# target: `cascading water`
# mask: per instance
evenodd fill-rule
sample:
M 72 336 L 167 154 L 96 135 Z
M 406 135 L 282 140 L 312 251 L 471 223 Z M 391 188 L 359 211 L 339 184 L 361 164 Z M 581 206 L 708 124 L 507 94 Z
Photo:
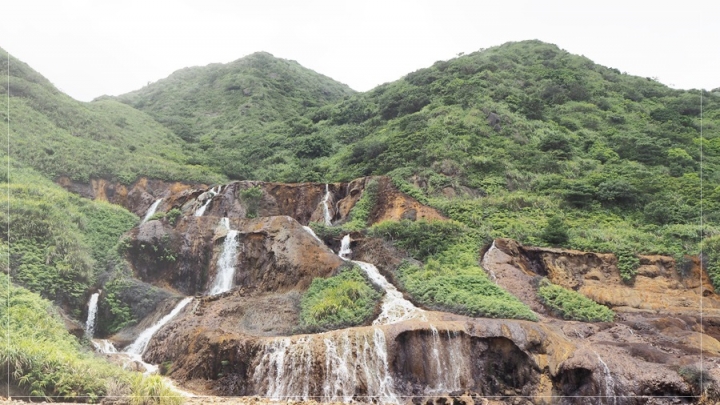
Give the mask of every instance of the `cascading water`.
M 430 378 L 432 382 L 426 389 L 427 392 L 450 392 L 462 389 L 462 385 L 461 378 L 464 374 L 469 372 L 466 357 L 463 353 L 462 348 L 462 340 L 456 331 L 447 331 L 447 341 L 443 343 L 439 332 L 435 326 L 430 325 L 432 336 L 432 344 L 431 353 L 432 361 L 431 374 Z
M 318 241 L 324 244 L 324 243 L 315 233 L 310 226 L 303 226 L 304 229 Z
M 254 382 L 259 387 L 266 381 L 267 385 L 265 396 L 273 400 L 290 399 L 299 399 L 308 400 L 311 395 L 311 377 L 314 376 L 312 360 L 314 356 L 312 348 L 313 339 L 309 335 L 292 342 L 290 338 L 278 338 L 264 345 L 262 355 L 254 373 Z
M 607 365 L 595 351 L 595 353 L 599 361 L 602 366 L 604 375 L 604 381 L 605 387 L 604 387 L 606 403 L 610 403 L 610 399 L 612 398 L 612 404 L 617 405 L 617 396 L 615 390 L 615 381 Z
M 229 223 L 229 219 L 226 217 L 221 220 L 221 223 L 228 231 L 223 244 L 223 249 L 217 262 L 217 273 L 213 285 L 207 294 L 212 295 L 219 294 L 228 291 L 232 288 L 235 271 L 235 266 L 237 262 L 237 253 L 238 243 L 237 239 L 238 231 L 230 229 Z
M 98 297 L 99 299 L 100 292 L 92 294 L 88 303 L 88 316 L 86 321 L 85 332 L 86 336 L 91 340 L 94 334 L 95 322 L 97 311 Z
M 381 314 L 374 320 L 373 325 L 379 325 L 390 324 L 412 319 L 416 319 L 426 321 L 425 312 L 421 309 L 416 307 L 409 301 L 403 298 L 402 293 L 381 274 L 375 266 L 369 263 L 358 261 L 351 261 L 360 267 L 368 276 L 373 283 L 381 287 L 386 292 L 383 298 Z
M 399 403 L 394 390 L 394 382 L 390 374 L 386 349 L 386 342 L 384 332 L 378 328 L 359 330 L 347 330 L 341 333 L 328 333 L 323 335 L 303 336 L 293 342 L 290 338 L 277 338 L 263 346 L 258 363 L 254 370 L 253 381 L 257 389 L 265 392 L 265 396 L 274 400 L 300 399 L 307 400 L 311 397 L 318 397 L 323 401 L 338 401 L 349 402 L 355 399 L 371 400 L 375 399 L 382 403 Z M 364 388 L 364 392 L 358 391 L 359 386 Z M 313 361 L 324 357 L 324 361 Z M 319 344 L 321 338 L 323 345 Z
M 206 202 L 199 208 L 198 208 L 194 214 L 194 216 L 198 217 L 203 215 L 208 206 L 212 200 L 222 189 L 222 187 L 218 185 L 218 189 L 219 190 L 215 191 L 215 188 L 213 188 L 207 192 L 206 198 Z
M 482 268 L 488 273 L 490 277 L 495 283 L 497 286 L 497 279 L 495 274 L 491 268 L 493 266 L 486 265 L 486 260 L 490 254 L 492 254 L 497 248 L 495 244 L 495 243 L 494 239 L 493 242 L 491 246 L 483 256 L 481 263 Z
M 352 250 L 350 248 L 350 234 L 346 234 L 341 241 L 341 248 L 338 254 L 339 257 L 344 260 L 348 260 L 348 255 L 352 254 Z
M 157 322 L 145 330 L 137 337 L 135 341 L 126 348 L 125 348 L 124 353 L 135 355 L 141 357 L 150 341 L 153 335 L 173 318 L 188 304 L 193 300 L 193 297 L 186 297 L 178 303 L 172 311 Z
M 154 215 L 158 207 L 162 200 L 162 198 L 160 198 L 155 201 L 149 208 L 145 216 L 141 222 L 141 224 L 147 222 L 151 216 L 152 217 Z
M 332 226 L 332 217 L 330 213 L 329 205 L 329 201 L 331 197 L 331 194 L 329 190 L 329 186 L 330 185 L 326 184 L 326 192 L 322 202 L 323 204 L 323 209 L 325 225 L 328 226 Z
M 93 345 L 98 352 L 105 354 L 114 354 L 119 353 L 113 344 L 113 343 L 108 340 L 104 339 L 93 339 L 92 342 Z

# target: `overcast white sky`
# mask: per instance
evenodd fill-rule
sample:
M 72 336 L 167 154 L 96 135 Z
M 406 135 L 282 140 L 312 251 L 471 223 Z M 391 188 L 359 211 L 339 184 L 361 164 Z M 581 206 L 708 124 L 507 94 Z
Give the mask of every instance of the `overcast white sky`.
M 257 51 L 267 51 L 280 58 L 291 59 L 362 92 L 443 59 L 512 41 L 536 39 L 555 44 L 573 53 L 584 55 L 598 63 L 644 77 L 657 77 L 661 82 L 677 88 L 720 88 L 720 26 L 715 20 L 720 14 L 720 2 L 693 0 L 666 2 L 604 0 L 600 2 L 547 0 L 525 1 L 416 0 L 412 1 L 270 0 L 134 0 L 112 1 L 82 0 L 19 0 L 3 4 L 0 46 L 44 75 L 59 88 L 78 100 L 88 101 L 103 94 L 116 95 L 132 91 L 184 67 L 232 61 Z

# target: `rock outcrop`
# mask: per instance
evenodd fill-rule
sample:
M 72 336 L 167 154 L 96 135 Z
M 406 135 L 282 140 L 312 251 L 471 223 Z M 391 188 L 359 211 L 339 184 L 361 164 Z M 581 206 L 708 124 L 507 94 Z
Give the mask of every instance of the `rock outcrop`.
M 524 246 L 511 240 L 498 239 L 478 259 L 494 281 L 520 299 L 538 314 L 541 322 L 473 318 L 441 312 L 426 311 L 424 318 L 377 326 L 365 326 L 306 335 L 300 327 L 300 298 L 314 278 L 334 275 L 346 262 L 331 249 L 339 249 L 337 235 L 321 241 L 305 226 L 312 222 L 324 223 L 327 215 L 333 225 L 342 225 L 371 184 L 375 198 L 366 226 L 385 220 L 445 219 L 439 212 L 398 191 L 387 177 L 368 177 L 347 183 L 321 184 L 289 184 L 241 181 L 211 188 L 143 180 L 128 189 L 96 181 L 82 192 L 123 204 L 141 216 L 160 197 L 159 213 L 177 209 L 180 215 L 144 222 L 127 234 L 122 247 L 139 284 L 156 286 L 164 294 L 154 302 L 155 309 L 140 324 L 117 333 L 112 340 L 122 346 L 169 311 L 182 295 L 196 297 L 152 337 L 144 356 L 145 362 L 171 364 L 169 376 L 198 391 L 218 395 L 257 395 L 278 399 L 319 399 L 325 401 L 364 401 L 430 403 L 596 404 L 691 403 L 700 392 L 690 376 L 698 371 L 702 354 L 710 380 L 720 378 L 716 363 L 720 355 L 720 303 L 697 260 L 679 270 L 671 257 L 643 256 L 633 284 L 622 282 L 614 255 Z M 537 285 L 543 277 L 555 284 L 571 289 L 615 310 L 615 322 L 587 323 L 565 320 L 548 310 L 537 296 Z M 354 259 L 374 263 L 382 275 L 403 290 L 394 277 L 396 268 L 409 257 L 389 243 L 354 231 L 350 236 Z M 227 263 L 232 267 L 230 289 L 217 294 L 208 294 Z M 699 316 L 699 299 L 703 298 L 703 316 Z

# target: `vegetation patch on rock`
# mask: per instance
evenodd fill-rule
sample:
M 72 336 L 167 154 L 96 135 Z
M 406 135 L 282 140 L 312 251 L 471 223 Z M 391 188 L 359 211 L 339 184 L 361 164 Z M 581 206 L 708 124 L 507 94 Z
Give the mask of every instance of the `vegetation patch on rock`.
M 301 298 L 301 326 L 313 330 L 327 330 L 360 325 L 370 320 L 374 313 L 381 297 L 381 293 L 376 290 L 356 265 L 351 268 L 346 269 L 334 276 L 327 278 L 315 278 L 310 286 Z
M 540 283 L 537 293 L 542 303 L 552 311 L 557 313 L 565 319 L 587 322 L 611 322 L 614 318 L 614 313 L 611 309 L 599 304 L 594 301 L 575 291 L 550 283 L 547 279 L 543 279 Z

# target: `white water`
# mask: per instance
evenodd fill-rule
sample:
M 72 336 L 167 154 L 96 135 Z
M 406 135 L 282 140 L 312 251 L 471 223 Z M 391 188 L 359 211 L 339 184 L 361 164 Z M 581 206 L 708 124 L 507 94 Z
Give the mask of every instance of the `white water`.
M 141 224 L 147 222 L 151 216 L 152 217 L 154 215 L 158 207 L 162 200 L 162 198 L 160 198 L 155 201 L 149 208 L 146 214 L 141 223 Z
M 318 241 L 324 244 L 324 243 L 314 232 L 311 227 L 307 226 L 303 226 L 304 229 Z
M 91 342 L 97 351 L 104 354 L 114 354 L 119 353 L 113 344 L 113 343 L 108 340 L 104 339 L 93 339 Z
M 492 271 L 491 266 L 486 265 L 486 260 L 491 253 L 495 250 L 497 250 L 494 239 L 493 242 L 491 246 L 485 254 L 482 259 L 481 264 L 482 268 L 488 273 L 490 277 L 495 283 L 497 286 L 497 279 L 495 273 Z
M 442 392 L 446 393 L 462 389 L 461 376 L 470 371 L 465 356 L 462 351 L 462 341 L 456 331 L 447 331 L 447 341 L 443 342 L 437 329 L 432 325 L 430 325 L 432 336 L 432 345 L 431 350 L 432 356 L 431 378 L 432 384 L 426 388 L 426 392 Z
M 266 381 L 267 385 L 265 396 L 273 400 L 290 399 L 299 399 L 308 400 L 311 395 L 310 390 L 310 379 L 314 374 L 312 368 L 312 361 L 313 357 L 311 336 L 305 336 L 292 343 L 291 338 L 278 338 L 264 345 L 261 359 L 254 372 L 254 381 L 258 388 Z
M 352 250 L 350 248 L 350 234 L 346 234 L 341 241 L 341 248 L 338 254 L 339 257 L 344 260 L 348 260 L 348 255 L 352 254 Z
M 198 217 L 203 215 L 208 206 L 214 197 L 222 190 L 222 186 L 218 186 L 218 191 L 215 191 L 215 188 L 213 188 L 207 192 L 206 199 L 206 201 L 200 208 L 199 207 L 193 215 Z
M 617 403 L 617 396 L 615 390 L 615 381 L 611 374 L 609 369 L 607 365 L 597 353 L 595 352 L 598 359 L 603 368 L 604 375 L 604 379 L 605 387 L 604 386 L 606 401 L 612 398 L 612 403 L 616 405 Z
M 124 350 L 125 353 L 141 357 L 150 341 L 152 337 L 159 329 L 170 321 L 174 317 L 188 304 L 193 300 L 193 297 L 186 297 L 178 303 L 174 309 L 170 313 L 166 315 L 153 325 L 146 329 L 137 337 L 135 341 Z
M 100 292 L 92 294 L 88 303 L 88 316 L 86 321 L 85 332 L 86 336 L 90 339 L 92 339 L 94 332 L 95 324 L 97 309 L 98 300 Z
M 220 222 L 220 225 L 224 227 L 225 229 L 230 230 L 230 225 L 229 218 L 227 217 L 223 217 Z
M 416 319 L 426 321 L 425 311 L 415 306 L 409 301 L 403 298 L 402 293 L 381 274 L 375 266 L 369 263 L 358 261 L 351 261 L 359 266 L 366 273 L 373 283 L 381 287 L 386 292 L 383 298 L 381 314 L 374 320 L 373 325 L 379 325 L 390 324 L 412 319 Z
M 306 399 L 319 395 L 322 402 L 333 401 L 351 402 L 356 395 L 375 397 L 382 403 L 399 403 L 393 387 L 394 383 L 389 371 L 385 335 L 380 328 L 356 331 L 346 330 L 341 334 L 336 333 L 311 336 L 303 336 L 293 342 L 290 338 L 276 338 L 263 346 L 259 361 L 254 371 L 253 380 L 257 390 L 265 389 L 264 396 L 273 400 Z M 312 360 L 325 357 L 324 364 Z M 357 387 L 364 387 L 366 392 L 357 392 Z M 323 339 L 320 346 L 318 339 Z M 370 398 L 362 398 L 369 402 Z
M 329 202 L 331 195 L 328 184 L 326 184 L 326 192 L 322 202 L 323 202 L 323 209 L 325 225 L 328 226 L 332 226 L 332 218 L 330 212 Z
M 223 249 L 217 262 L 217 273 L 213 284 L 208 294 L 211 295 L 219 294 L 230 290 L 233 285 L 233 281 L 235 273 L 235 266 L 237 262 L 237 254 L 238 242 L 237 240 L 238 230 L 229 230 L 225 238 L 223 245 Z M 229 219 L 227 222 L 227 226 L 229 229 Z M 223 218 L 224 220 L 228 218 Z

